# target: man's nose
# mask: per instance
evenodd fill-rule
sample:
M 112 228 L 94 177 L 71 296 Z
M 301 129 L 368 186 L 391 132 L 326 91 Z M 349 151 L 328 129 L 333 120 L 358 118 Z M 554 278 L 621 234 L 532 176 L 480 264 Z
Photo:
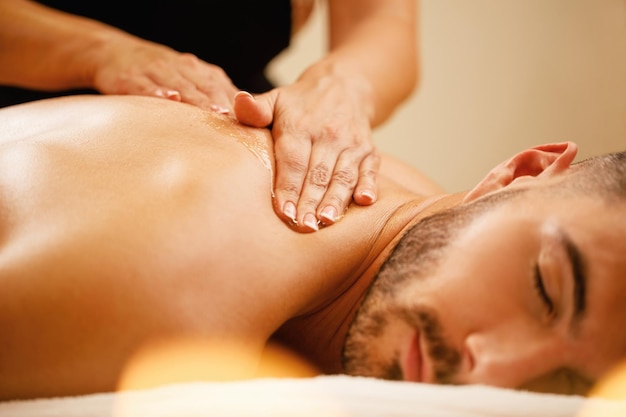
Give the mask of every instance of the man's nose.
M 564 359 L 563 351 L 559 343 L 555 338 L 545 334 L 523 334 L 512 332 L 506 335 L 490 335 L 477 333 L 470 335 L 466 338 L 466 347 L 470 365 L 466 368 L 467 373 L 461 377 L 465 383 L 476 384 L 484 384 L 508 388 L 517 388 L 560 367 Z

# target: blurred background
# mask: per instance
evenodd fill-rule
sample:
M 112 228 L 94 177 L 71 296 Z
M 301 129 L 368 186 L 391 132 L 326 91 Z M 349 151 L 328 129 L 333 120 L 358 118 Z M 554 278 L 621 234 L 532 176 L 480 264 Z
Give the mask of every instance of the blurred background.
M 374 139 L 381 150 L 390 153 L 426 173 L 451 193 L 471 188 L 493 166 L 525 148 L 544 143 L 571 140 L 580 146 L 579 159 L 601 153 L 626 149 L 626 0 L 421 0 L 419 40 L 421 51 L 421 83 L 413 96 L 383 125 L 375 130 Z M 323 53 L 327 37 L 324 2 L 318 1 L 312 19 L 293 41 L 291 47 L 270 65 L 269 76 L 278 84 L 292 81 L 306 66 Z

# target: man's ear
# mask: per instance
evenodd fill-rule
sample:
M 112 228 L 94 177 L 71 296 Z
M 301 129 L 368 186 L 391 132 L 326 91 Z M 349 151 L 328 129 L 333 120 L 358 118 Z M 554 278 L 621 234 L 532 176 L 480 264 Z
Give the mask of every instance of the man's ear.
M 466 203 L 489 193 L 504 188 L 520 177 L 543 177 L 558 174 L 568 169 L 575 158 L 578 150 L 577 145 L 572 142 L 566 142 L 562 143 L 542 145 L 528 149 L 517 154 L 506 161 L 498 165 L 487 174 L 482 181 L 467 194 L 462 202 Z

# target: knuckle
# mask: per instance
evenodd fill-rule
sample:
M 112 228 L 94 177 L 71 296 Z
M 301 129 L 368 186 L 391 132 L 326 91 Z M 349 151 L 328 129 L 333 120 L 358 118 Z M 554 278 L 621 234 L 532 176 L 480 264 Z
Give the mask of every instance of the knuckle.
M 354 171 L 350 169 L 346 168 L 341 169 L 337 170 L 333 173 L 333 183 L 336 183 L 341 186 L 348 188 L 354 187 L 357 181 L 357 177 Z
M 340 128 L 334 125 L 327 125 L 323 127 L 322 131 L 324 138 L 333 142 L 337 141 L 342 137 Z
M 286 182 L 288 183 L 281 184 L 277 191 L 284 196 L 288 198 L 292 198 L 296 199 L 299 195 L 301 187 L 297 184 L 292 182 Z
M 223 80 L 230 79 L 225 71 L 220 67 L 214 64 L 204 63 L 204 67 L 203 71 L 209 79 L 214 80 Z
M 376 177 L 378 171 L 372 168 L 367 168 L 362 170 L 361 170 L 359 174 L 361 178 L 361 179 L 372 180 Z
M 322 163 L 318 163 L 314 168 L 309 171 L 308 178 L 308 183 L 318 188 L 326 188 L 328 184 L 330 179 L 330 175 L 328 166 Z
M 301 158 L 293 155 L 288 157 L 280 163 L 283 165 L 290 171 L 299 174 L 303 175 L 306 171 L 309 165 Z
M 192 64 L 196 64 L 200 62 L 199 58 L 195 55 L 191 53 L 187 52 L 186 52 L 179 54 L 181 61 L 187 63 Z
M 363 140 L 359 137 L 355 137 L 351 149 L 355 156 L 361 159 L 372 156 L 376 153 L 376 148 L 372 142 L 368 140 Z
M 302 197 L 300 200 L 299 204 L 300 208 L 307 208 L 312 211 L 315 211 L 319 204 L 320 200 L 310 196 L 306 197 Z
M 376 148 L 374 147 L 370 153 L 366 155 L 361 166 L 360 171 L 373 171 L 374 175 L 375 175 L 379 167 L 381 162 L 381 158 L 380 154 Z
M 366 141 L 360 145 L 360 147 L 366 155 L 376 156 L 377 155 L 377 151 L 375 146 L 374 145 L 371 141 Z
M 292 147 L 285 144 L 282 144 L 280 152 L 277 152 L 276 157 L 277 166 L 279 166 L 278 170 L 281 171 L 281 169 L 302 176 L 305 174 L 308 168 L 308 159 L 299 152 L 298 148 Z

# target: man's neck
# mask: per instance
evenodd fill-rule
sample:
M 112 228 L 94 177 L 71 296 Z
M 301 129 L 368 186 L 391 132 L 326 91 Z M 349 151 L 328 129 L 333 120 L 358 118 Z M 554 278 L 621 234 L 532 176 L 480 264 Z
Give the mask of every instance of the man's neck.
M 404 232 L 422 219 L 434 213 L 460 204 L 464 195 L 465 194 L 441 195 L 424 199 L 420 198 L 410 201 L 391 213 L 381 233 L 375 241 L 371 250 L 371 256 L 355 273 L 357 277 L 346 277 L 346 280 L 353 283 L 345 290 L 332 296 L 324 307 L 310 314 L 294 318 L 286 323 L 275 335 L 274 339 L 285 344 L 310 362 L 322 373 L 331 374 L 343 372 L 341 359 L 344 340 L 350 324 L 378 271 Z

